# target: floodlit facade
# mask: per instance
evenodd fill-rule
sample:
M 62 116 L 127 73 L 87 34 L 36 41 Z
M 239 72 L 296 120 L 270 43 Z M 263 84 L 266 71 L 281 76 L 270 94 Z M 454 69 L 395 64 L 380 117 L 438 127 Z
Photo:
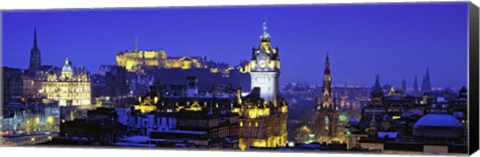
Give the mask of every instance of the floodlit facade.
M 65 64 L 62 68 L 61 74 L 58 78 L 56 72 L 51 71 L 48 75 L 48 80 L 42 83 L 42 88 L 40 92 L 46 97 L 46 102 L 54 101 L 58 101 L 60 106 L 72 106 L 87 105 L 91 105 L 91 84 L 89 76 L 87 71 L 84 67 L 77 69 L 71 66 L 71 62 L 66 58 Z
M 201 57 L 190 57 L 186 56 L 178 57 L 171 57 L 167 58 L 166 52 L 163 50 L 147 50 L 143 51 L 137 48 L 133 51 L 122 51 L 117 53 L 116 60 L 118 66 L 124 67 L 130 72 L 143 72 L 145 67 L 162 68 L 170 69 L 171 68 L 185 69 L 198 68 L 206 68 L 205 61 L 206 63 L 206 59 Z
M 240 99 L 239 90 L 237 93 L 239 104 L 242 104 L 240 108 L 234 109 L 234 112 L 238 112 L 240 115 L 240 133 L 239 148 L 243 150 L 255 148 L 272 148 L 285 146 L 287 142 L 287 114 L 288 108 L 286 102 L 278 96 L 279 84 L 280 62 L 278 56 L 278 48 L 273 49 L 270 42 L 270 36 L 267 30 L 266 22 L 263 23 L 263 33 L 260 38 L 261 42 L 259 48 L 252 51 L 252 58 L 250 62 L 246 67 L 250 72 L 252 93 Z

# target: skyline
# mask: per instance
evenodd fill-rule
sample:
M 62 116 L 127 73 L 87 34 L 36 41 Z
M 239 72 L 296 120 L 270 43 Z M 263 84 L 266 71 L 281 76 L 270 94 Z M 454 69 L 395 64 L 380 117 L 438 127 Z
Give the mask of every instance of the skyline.
M 93 73 L 97 73 L 99 65 L 115 64 L 115 54 L 120 50 L 134 50 L 134 38 L 138 37 L 139 48 L 143 50 L 158 49 L 165 49 L 168 56 L 188 55 L 193 56 L 204 56 L 215 61 L 236 65 L 242 60 L 249 60 L 251 47 L 258 47 L 262 20 L 266 17 L 273 46 L 279 48 L 282 69 L 281 82 L 307 81 L 311 83 L 321 84 L 323 71 L 325 53 L 329 53 L 332 71 L 333 85 L 341 85 L 345 83 L 353 85 L 373 86 L 375 74 L 379 74 L 382 85 L 389 84 L 400 87 L 401 80 L 405 79 L 408 87 L 412 87 L 415 74 L 420 84 L 428 67 L 433 87 L 450 87 L 459 88 L 466 85 L 467 67 L 467 13 L 464 8 L 469 3 L 445 3 L 427 4 L 420 4 L 374 4 L 291 6 L 267 6 L 207 8 L 203 7 L 127 9 L 113 9 L 53 11 L 11 11 L 3 12 L 3 65 L 18 68 L 28 68 L 29 51 L 33 45 L 33 28 L 37 27 L 38 43 L 44 65 L 62 66 L 66 57 L 73 61 L 74 66 L 84 65 Z M 149 20 L 149 17 L 157 17 L 163 21 Z M 409 25 L 409 21 L 416 21 L 414 26 Z M 358 27 L 352 27 L 350 23 L 356 23 Z M 235 54 L 235 57 L 225 57 L 230 54 Z M 93 53 L 100 57 L 92 57 Z

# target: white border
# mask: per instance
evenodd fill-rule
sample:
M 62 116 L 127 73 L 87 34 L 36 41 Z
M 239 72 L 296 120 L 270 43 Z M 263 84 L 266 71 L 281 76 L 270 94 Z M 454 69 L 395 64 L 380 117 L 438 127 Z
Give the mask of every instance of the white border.
M 466 0 L 391 0 L 261 0 L 263 1 L 255 0 L 244 0 L 240 1 L 236 0 L 196 0 L 129 0 L 2 0 L 0 3 L 0 10 L 23 9 L 36 9 L 69 8 L 126 8 L 124 7 L 133 8 L 138 7 L 173 6 L 226 6 L 249 5 L 269 5 L 276 4 L 274 5 L 285 4 L 332 4 L 355 3 L 371 3 L 386 2 L 390 3 L 407 2 L 440 2 L 463 1 L 468 1 Z M 478 2 L 480 0 L 473 0 Z
M 183 6 L 231 6 L 252 5 L 307 4 L 333 4 L 356 3 L 376 3 L 419 2 L 451 2 L 452 0 L 437 0 L 432 1 L 424 0 L 265 0 L 261 1 L 257 0 L 244 0 L 240 1 L 236 0 L 169 0 L 0 0 L 0 11 L 13 10 L 38 9 L 64 9 L 68 8 L 72 9 L 77 8 L 127 8 L 150 7 Z M 207 156 L 211 157 L 216 156 L 240 157 L 249 156 L 264 156 L 269 155 L 277 157 L 288 157 L 299 156 L 303 157 L 334 156 L 344 156 L 348 155 L 372 157 L 375 156 L 386 156 L 387 154 L 352 154 L 325 152 L 321 153 L 280 152 L 275 151 L 269 152 L 249 152 L 227 151 L 197 151 L 161 150 L 157 149 L 153 150 L 139 149 L 111 149 L 97 149 L 93 147 L 86 147 L 80 148 L 76 147 L 68 148 L 47 148 L 43 146 L 41 147 L 0 147 L 0 156 L 10 157 L 23 156 L 59 156 L 66 157 L 75 156 L 88 157 L 99 156 L 130 157 L 134 156 L 138 157 L 159 156 L 190 156 L 194 157 L 203 156 Z M 390 156 L 419 156 L 418 155 L 403 155 L 387 155 Z M 479 7 L 480 0 L 472 0 Z M 0 21 L 0 36 L 1 34 L 1 23 L 4 21 Z M 480 153 L 477 153 L 473 156 L 480 156 Z M 464 0 L 454 0 L 452 1 L 466 1 Z M 0 52 L 2 43 L 0 41 Z

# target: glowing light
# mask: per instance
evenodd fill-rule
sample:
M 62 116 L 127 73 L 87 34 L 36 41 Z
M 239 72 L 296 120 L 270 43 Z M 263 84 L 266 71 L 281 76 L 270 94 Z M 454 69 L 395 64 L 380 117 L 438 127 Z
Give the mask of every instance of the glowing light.
M 47 123 L 53 125 L 54 123 L 54 118 L 51 116 L 50 115 L 47 119 Z
M 134 108 L 136 110 L 140 110 L 141 113 L 146 113 L 156 110 L 156 106 L 139 105 L 135 105 Z
M 202 109 L 198 102 L 199 101 L 194 101 L 192 105 L 188 110 L 195 111 L 201 111 Z

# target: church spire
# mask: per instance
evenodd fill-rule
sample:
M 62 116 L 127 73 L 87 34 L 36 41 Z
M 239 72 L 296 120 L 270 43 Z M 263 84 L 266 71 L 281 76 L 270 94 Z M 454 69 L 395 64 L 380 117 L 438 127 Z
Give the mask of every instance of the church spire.
M 378 74 L 374 77 L 376 78 L 374 86 L 374 90 L 377 89 L 377 90 L 380 89 L 381 91 L 381 88 L 379 80 L 379 75 Z
M 37 35 L 36 26 L 34 29 L 34 38 L 33 47 L 34 49 L 38 49 L 37 42 Z
M 330 69 L 330 65 L 328 51 L 326 55 L 325 64 L 324 75 L 328 75 L 329 78 L 330 76 L 330 72 L 331 74 Z M 326 79 L 325 77 L 324 80 Z
M 326 54 L 326 60 L 325 64 L 326 68 L 330 69 L 330 65 L 328 51 Z
M 41 60 L 40 51 L 38 47 L 37 39 L 37 35 L 36 26 L 34 29 L 34 33 L 33 46 L 30 52 L 30 59 L 28 71 L 30 76 L 34 76 L 36 72 L 41 66 Z
M 332 82 L 330 70 L 330 65 L 329 61 L 328 54 L 327 54 L 325 62 L 325 66 L 323 78 L 322 98 L 321 104 L 323 108 L 329 108 L 334 107 L 333 104 L 334 103 L 332 99 L 332 90 L 331 86 Z
M 371 101 L 372 105 L 376 106 L 380 106 L 383 105 L 383 100 L 384 96 L 383 91 L 381 87 L 379 79 L 379 75 L 377 73 L 376 77 L 375 84 L 371 93 Z
M 423 79 L 422 83 L 422 87 L 421 88 L 423 89 L 421 89 L 423 93 L 430 93 L 431 91 L 431 86 L 430 79 L 429 70 L 427 67 L 426 72 L 426 73 Z

